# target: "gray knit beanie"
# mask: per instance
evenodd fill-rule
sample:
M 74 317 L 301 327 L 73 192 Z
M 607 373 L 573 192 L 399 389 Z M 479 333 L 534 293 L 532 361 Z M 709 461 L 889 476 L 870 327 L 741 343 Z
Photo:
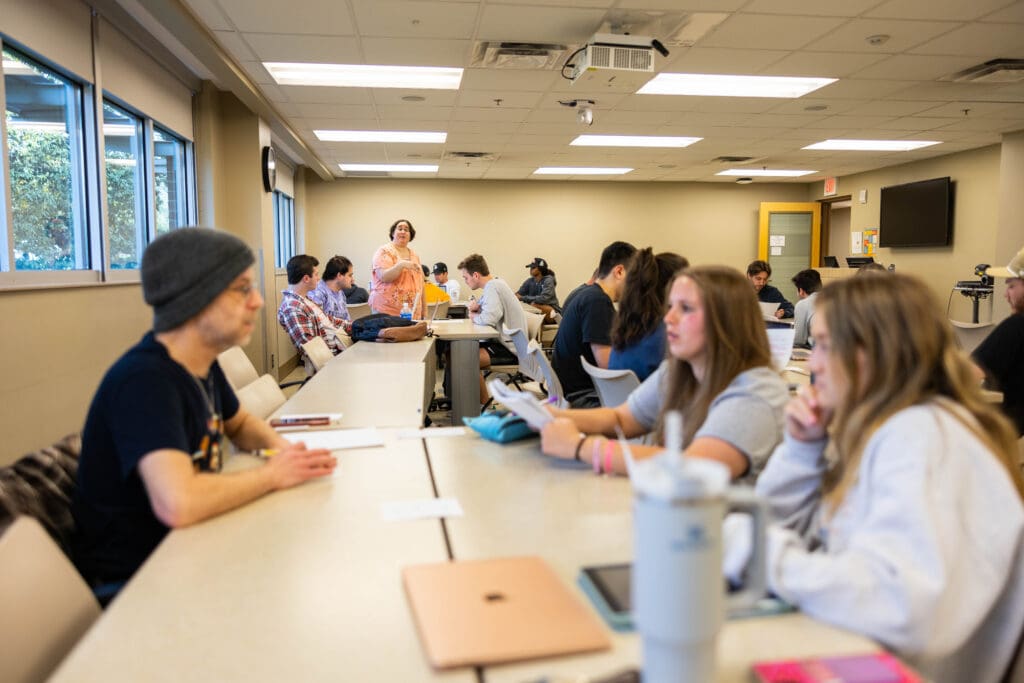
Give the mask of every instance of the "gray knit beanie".
M 252 250 L 238 238 L 226 232 L 207 228 L 182 228 L 167 233 L 154 240 L 144 252 L 141 265 L 141 275 L 144 299 L 154 310 L 153 330 L 161 332 L 177 328 L 197 314 L 226 289 L 231 282 L 255 262 Z

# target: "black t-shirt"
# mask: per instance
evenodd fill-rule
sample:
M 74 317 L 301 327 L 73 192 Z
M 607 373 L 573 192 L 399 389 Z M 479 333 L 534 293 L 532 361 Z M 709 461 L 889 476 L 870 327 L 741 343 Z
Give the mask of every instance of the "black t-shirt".
M 1014 421 L 1019 435 L 1024 436 L 1024 314 L 1014 314 L 1005 319 L 973 352 L 974 359 L 998 385 L 996 389 L 1003 391 L 1003 411 Z
M 169 356 L 166 348 L 149 332 L 109 369 L 91 403 L 84 430 L 73 510 L 76 524 L 73 552 L 76 566 L 90 584 L 127 580 L 167 534 L 168 528 L 155 516 L 137 466 L 143 456 L 158 449 L 175 449 L 191 455 L 194 469 L 205 471 L 220 470 L 223 422 L 236 414 L 240 404 L 216 361 L 205 380 L 196 378 Z
M 615 314 L 613 303 L 597 283 L 583 288 L 571 300 L 564 310 L 555 341 L 552 365 L 558 376 L 566 396 L 585 391 L 594 391 L 594 386 L 579 360 L 581 355 L 593 364 L 597 364 L 591 347 L 591 343 L 611 346 L 611 329 Z

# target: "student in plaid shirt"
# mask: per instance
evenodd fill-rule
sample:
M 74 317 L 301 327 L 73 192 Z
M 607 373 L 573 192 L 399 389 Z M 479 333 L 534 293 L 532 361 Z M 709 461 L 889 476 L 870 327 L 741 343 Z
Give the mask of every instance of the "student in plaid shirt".
M 288 289 L 282 291 L 282 300 L 278 312 L 278 320 L 300 352 L 304 343 L 317 336 L 322 337 L 333 354 L 337 355 L 344 350 L 344 346 L 334 333 L 336 329 L 345 329 L 346 321 L 328 315 L 307 296 L 316 286 L 319 279 L 318 260 L 314 257 L 307 255 L 296 255 L 290 259 L 286 267 L 289 285 Z

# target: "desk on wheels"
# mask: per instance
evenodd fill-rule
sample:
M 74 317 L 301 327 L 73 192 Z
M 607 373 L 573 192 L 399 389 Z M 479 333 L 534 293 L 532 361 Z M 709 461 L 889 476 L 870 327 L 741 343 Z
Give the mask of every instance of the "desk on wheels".
M 480 415 L 479 368 L 479 340 L 498 338 L 498 333 L 493 327 L 474 325 L 471 319 L 462 320 L 434 321 L 435 338 L 450 342 L 452 421 L 453 425 L 461 425 L 463 417 Z
M 626 477 L 598 477 L 576 463 L 542 456 L 537 439 L 501 446 L 470 436 L 458 438 L 426 438 L 426 445 L 439 496 L 458 498 L 466 516 L 445 521 L 455 560 L 527 554 L 541 555 L 586 604 L 590 601 L 575 584 L 581 566 L 632 561 L 632 491 Z M 877 652 L 880 648 L 870 640 L 817 622 L 800 613 L 750 619 L 727 621 L 719 637 L 719 682 L 748 682 L 751 665 L 758 660 Z M 610 632 L 614 648 L 608 652 L 564 657 L 484 668 L 486 683 L 532 681 L 550 677 L 598 677 L 626 668 L 640 666 L 641 644 L 636 635 Z

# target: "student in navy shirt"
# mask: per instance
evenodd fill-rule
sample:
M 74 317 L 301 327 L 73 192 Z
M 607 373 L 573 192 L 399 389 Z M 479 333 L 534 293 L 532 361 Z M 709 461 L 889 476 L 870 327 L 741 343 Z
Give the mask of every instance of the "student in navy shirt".
M 73 553 L 76 566 L 92 587 L 116 585 L 127 581 L 172 528 L 188 526 L 240 506 L 270 492 L 330 473 L 336 464 L 329 451 L 291 444 L 240 406 L 216 360 L 219 353 L 235 345 L 246 345 L 253 334 L 263 300 L 257 287 L 253 252 L 239 239 L 222 231 L 185 227 L 155 239 L 142 256 L 141 275 L 144 298 L 154 309 L 153 329 L 113 365 L 103 379 L 91 405 L 85 423 L 73 510 L 76 523 Z M 264 466 L 232 474 L 218 474 L 223 460 L 225 435 L 240 449 L 274 448 L 280 452 Z
M 792 318 L 794 314 L 794 305 L 786 299 L 780 290 L 768 283 L 771 277 L 772 272 L 770 264 L 763 260 L 755 260 L 748 265 L 746 273 L 754 288 L 760 302 L 765 303 L 777 303 L 778 307 L 774 314 L 778 318 Z

